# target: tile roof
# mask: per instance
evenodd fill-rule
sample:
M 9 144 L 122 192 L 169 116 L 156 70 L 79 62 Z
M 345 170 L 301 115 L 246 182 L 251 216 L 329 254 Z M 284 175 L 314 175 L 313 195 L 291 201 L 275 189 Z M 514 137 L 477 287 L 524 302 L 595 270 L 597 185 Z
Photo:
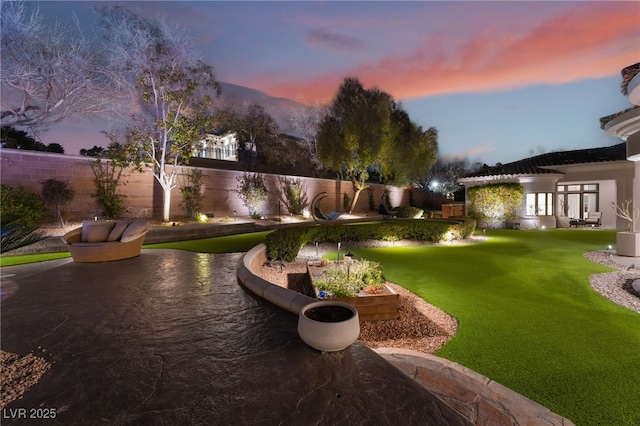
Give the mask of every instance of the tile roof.
M 462 176 L 468 178 L 501 175 L 524 175 L 539 174 L 562 173 L 547 167 L 576 164 L 616 161 L 626 160 L 626 143 L 625 142 L 608 147 L 556 152 L 548 153 L 505 164 L 499 164 L 495 166 L 488 166 L 469 174 Z
M 623 81 L 622 80 L 621 89 L 623 95 L 628 96 L 628 85 L 631 80 L 640 72 L 640 62 L 635 64 L 634 64 L 624 68 L 621 72 Z

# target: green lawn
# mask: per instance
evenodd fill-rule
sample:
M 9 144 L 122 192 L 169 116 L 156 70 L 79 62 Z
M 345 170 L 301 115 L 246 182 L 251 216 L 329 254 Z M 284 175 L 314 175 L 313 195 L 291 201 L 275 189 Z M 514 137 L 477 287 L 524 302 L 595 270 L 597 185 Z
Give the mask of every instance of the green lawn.
M 157 248 L 164 248 L 185 250 L 204 253 L 222 253 L 245 252 L 257 245 L 265 242 L 266 237 L 271 231 L 263 231 L 251 233 L 225 236 L 176 242 L 145 245 L 144 248 L 152 249 Z
M 580 425 L 640 425 L 640 315 L 611 302 L 590 288 L 589 275 L 612 270 L 583 258 L 583 253 L 615 244 L 615 232 L 586 230 L 548 230 L 544 231 L 490 231 L 486 242 L 470 245 L 365 249 L 353 249 L 356 256 L 380 262 L 388 279 L 398 283 L 458 318 L 460 324 L 457 335 L 436 354 L 466 366 L 536 401 Z

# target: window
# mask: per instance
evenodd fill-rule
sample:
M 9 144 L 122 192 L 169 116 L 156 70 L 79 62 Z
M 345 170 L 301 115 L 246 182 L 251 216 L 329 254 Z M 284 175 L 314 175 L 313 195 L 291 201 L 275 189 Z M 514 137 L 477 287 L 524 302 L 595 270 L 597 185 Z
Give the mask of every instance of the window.
M 579 185 L 558 185 L 558 202 L 557 207 L 559 216 L 565 216 L 574 219 L 584 219 L 588 212 L 598 211 L 599 201 L 599 188 L 598 184 L 583 184 Z
M 548 193 L 527 193 L 525 197 L 526 209 L 526 215 L 531 216 L 553 216 L 553 193 Z

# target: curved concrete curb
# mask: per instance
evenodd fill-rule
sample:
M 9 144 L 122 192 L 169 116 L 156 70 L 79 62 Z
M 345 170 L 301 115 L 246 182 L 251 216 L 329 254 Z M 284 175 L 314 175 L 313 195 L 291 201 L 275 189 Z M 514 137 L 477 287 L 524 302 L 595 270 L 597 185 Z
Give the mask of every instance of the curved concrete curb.
M 436 356 L 412 350 L 393 348 L 379 348 L 374 350 L 393 365 L 438 397 L 473 423 L 480 425 L 541 425 L 576 426 L 571 421 L 552 412 L 545 407 L 502 385 L 459 364 Z
M 253 268 L 261 265 L 267 260 L 266 255 L 266 245 L 260 244 L 244 254 L 238 262 L 237 271 L 238 279 L 243 286 L 258 296 L 286 310 L 298 315 L 303 307 L 308 304 L 316 301 L 315 299 L 301 294 L 295 291 L 287 289 L 271 283 L 261 278 L 253 273 Z

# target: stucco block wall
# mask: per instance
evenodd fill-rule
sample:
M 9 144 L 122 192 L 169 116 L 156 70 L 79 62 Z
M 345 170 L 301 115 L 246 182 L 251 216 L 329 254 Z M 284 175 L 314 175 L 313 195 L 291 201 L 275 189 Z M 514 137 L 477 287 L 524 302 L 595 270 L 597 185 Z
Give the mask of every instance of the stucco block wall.
M 101 215 L 101 210 L 91 195 L 95 191 L 94 178 L 91 166 L 95 159 L 88 157 L 6 149 L 1 149 L 0 154 L 0 178 L 2 183 L 11 186 L 21 185 L 33 192 L 41 192 L 42 182 L 50 178 L 67 181 L 76 193 L 68 214 L 68 219 L 83 219 Z M 216 217 L 231 216 L 235 210 L 238 216 L 246 216 L 248 211 L 234 190 L 244 172 L 225 170 L 198 168 L 204 173 L 202 213 L 213 213 Z M 162 207 L 162 191 L 149 169 L 141 173 L 130 169 L 123 176 L 120 191 L 125 197 L 124 202 L 129 216 L 142 218 L 161 217 Z M 335 210 L 343 211 L 343 193 L 353 198 L 353 190 L 350 182 L 300 177 L 310 203 L 315 195 L 323 191 L 327 193 L 320 206 L 325 213 Z M 258 207 L 258 213 L 265 214 L 278 214 L 278 202 L 282 200 L 280 178 L 287 176 L 264 174 L 269 190 L 269 198 Z M 171 219 L 177 219 L 186 217 L 186 212 L 181 203 L 180 187 L 186 183 L 186 176 L 193 167 L 186 166 L 179 169 L 178 185 L 171 193 Z M 407 204 L 407 193 L 403 188 L 388 187 L 392 204 L 396 205 Z M 363 190 L 359 198 L 355 212 L 360 213 L 369 212 L 369 191 Z M 376 208 L 382 197 L 386 186 L 374 183 L 371 187 Z M 281 203 L 281 214 L 289 214 L 283 202 Z

